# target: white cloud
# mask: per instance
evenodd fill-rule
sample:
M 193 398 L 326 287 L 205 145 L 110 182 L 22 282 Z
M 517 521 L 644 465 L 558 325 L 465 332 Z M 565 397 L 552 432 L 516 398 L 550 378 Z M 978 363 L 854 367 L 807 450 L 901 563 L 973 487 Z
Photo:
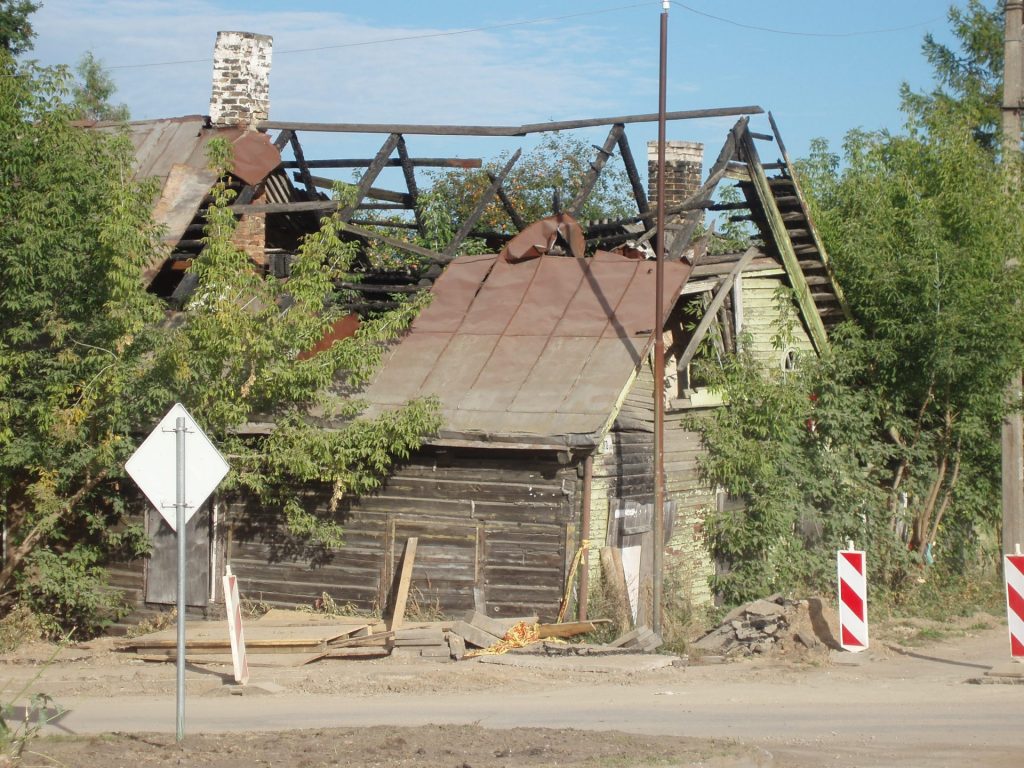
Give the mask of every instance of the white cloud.
M 296 53 L 290 51 L 454 31 L 449 29 L 368 24 L 341 13 L 294 10 L 229 12 L 212 0 L 183 0 L 179 2 L 100 2 L 96 0 L 48 0 L 35 19 L 38 34 L 36 53 L 45 63 L 72 63 L 90 48 L 106 65 L 119 86 L 119 96 L 139 119 L 206 112 L 209 89 L 209 61 L 218 29 L 240 29 L 273 35 L 276 43 L 271 79 L 271 116 L 280 119 L 368 122 L 516 123 L 620 113 L 655 100 L 656 59 L 648 67 L 636 66 L 642 54 L 616 42 L 610 31 L 581 24 L 558 23 Z M 193 59 L 203 62 L 159 67 L 125 68 L 121 66 Z

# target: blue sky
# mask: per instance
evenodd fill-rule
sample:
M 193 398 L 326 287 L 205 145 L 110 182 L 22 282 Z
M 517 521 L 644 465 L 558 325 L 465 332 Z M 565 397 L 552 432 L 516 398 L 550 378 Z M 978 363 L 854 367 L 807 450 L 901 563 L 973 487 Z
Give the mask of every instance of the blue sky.
M 658 38 L 661 3 L 606 0 L 492 0 L 488 2 L 401 0 L 377 2 L 182 0 L 45 0 L 33 20 L 38 35 L 33 56 L 47 64 L 72 63 L 89 49 L 108 67 L 135 120 L 208 112 L 210 61 L 216 31 L 223 29 L 259 32 L 275 37 L 271 81 L 271 119 L 307 121 L 508 124 L 651 112 L 657 109 Z M 948 41 L 947 0 L 860 0 L 856 3 L 821 0 L 688 0 L 671 5 L 669 20 L 668 109 L 681 110 L 756 104 L 773 111 L 791 155 L 804 156 L 813 137 L 824 136 L 835 146 L 849 128 L 899 128 L 898 89 L 904 79 L 919 90 L 929 87 L 930 71 L 919 50 L 926 31 Z M 413 138 L 409 142 L 414 156 L 442 153 L 488 157 L 510 147 L 504 140 Z M 713 158 L 733 119 L 671 123 L 668 138 L 703 141 Z M 332 137 L 331 154 L 349 157 L 373 152 L 382 138 Z M 635 149 L 656 136 L 655 124 L 626 130 Z M 607 129 L 598 129 L 585 138 L 599 144 Z M 741 24 L 798 34 L 744 28 Z

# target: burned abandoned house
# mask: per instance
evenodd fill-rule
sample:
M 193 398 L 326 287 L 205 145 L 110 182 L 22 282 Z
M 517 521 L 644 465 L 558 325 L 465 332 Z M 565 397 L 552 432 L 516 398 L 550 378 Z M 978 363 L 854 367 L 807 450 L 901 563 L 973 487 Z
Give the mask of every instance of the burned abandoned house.
M 378 493 L 344 502 L 345 547 L 333 551 L 311 548 L 288 534 L 282 518 L 252 501 L 213 502 L 190 522 L 189 605 L 201 610 L 222 600 L 217 579 L 229 562 L 246 596 L 277 606 L 310 605 L 324 596 L 363 608 L 383 607 L 409 536 L 419 540 L 412 580 L 413 597 L 447 613 L 471 607 L 496 617 L 534 614 L 551 620 L 568 593 L 585 613 L 589 583 L 601 572 L 601 548 L 614 552 L 639 595 L 650 572 L 653 518 L 634 513 L 654 498 L 652 454 L 655 378 L 649 353 L 657 333 L 664 333 L 668 350 L 665 435 L 667 583 L 693 604 L 708 603 L 711 564 L 703 542 L 702 515 L 723 499 L 699 477 L 700 438 L 686 427 L 688 413 L 719 405 L 691 374 L 691 364 L 703 341 L 716 354 L 732 354 L 742 338 L 767 365 L 791 365 L 796 355 L 821 349 L 846 311 L 774 120 L 768 114 L 769 134 L 757 133 L 748 126 L 759 106 L 668 113 L 673 125 L 688 119 L 732 115 L 739 118 L 705 177 L 701 144 L 669 143 L 664 202 L 648 193 L 627 139 L 626 125 L 656 120 L 653 114 L 511 126 L 376 125 L 269 121 L 270 38 L 243 32 L 218 35 L 211 115 L 130 123 L 140 176 L 160 178 L 163 185 L 153 213 L 166 228 L 165 251 L 155 255 L 146 279 L 171 307 L 180 306 L 193 288 L 186 268 L 202 247 L 203 215 L 212 183 L 203 148 L 217 135 L 232 142 L 239 223 L 236 241 L 264 271 L 286 278 L 290 254 L 323 214 L 340 210 L 348 238 L 416 256 L 415 267 L 384 272 L 363 260 L 364 280 L 347 287 L 359 295 L 338 335 L 351 332 L 361 313 L 381 308 L 396 294 L 432 290 L 433 301 L 389 354 L 364 396 L 376 412 L 419 395 L 438 396 L 444 426 L 421 450 L 393 470 Z M 576 197 L 543 222 L 524 222 L 502 187 L 519 154 L 511 155 L 442 253 L 400 239 L 368 211 L 408 212 L 403 227 L 419 231 L 417 169 L 481 167 L 480 159 L 416 157 L 406 143 L 418 135 L 516 136 L 599 126 L 609 128 Z M 155 548 L 147 560 L 112 567 L 112 579 L 142 610 L 173 602 L 173 578 L 159 577 L 173 561 L 172 533 L 152 509 L 145 522 Z M 618 152 L 636 198 L 636 215 L 617 221 L 575 221 L 607 162 Z M 378 134 L 386 138 L 373 158 L 307 158 L 300 137 L 311 132 Z M 709 233 L 694 237 L 707 211 L 719 211 L 752 224 L 755 245 L 742 253 L 711 253 Z M 664 317 L 654 318 L 654 264 L 643 256 L 653 242 L 656 204 L 665 205 L 667 219 Z M 333 183 L 312 173 L 320 169 L 361 169 L 354 202 L 337 203 L 320 191 Z M 511 232 L 481 232 L 480 215 L 497 200 L 515 227 Z M 792 347 L 777 351 L 770 342 L 781 316 L 793 324 Z M 403 191 L 374 186 L 388 167 L 400 168 Z M 456 256 L 469 237 L 484 239 L 493 253 Z M 723 181 L 737 184 L 739 201 L 719 204 L 713 195 Z M 648 151 L 649 187 L 656 188 L 653 145 Z M 772 151 L 773 161 L 761 162 L 758 145 Z M 644 601 L 637 599 L 636 620 L 643 621 Z

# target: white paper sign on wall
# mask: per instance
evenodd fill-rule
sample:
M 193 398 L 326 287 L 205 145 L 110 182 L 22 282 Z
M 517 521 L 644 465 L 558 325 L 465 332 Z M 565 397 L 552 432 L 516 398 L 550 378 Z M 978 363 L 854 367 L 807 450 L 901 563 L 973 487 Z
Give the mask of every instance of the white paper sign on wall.
M 171 528 L 176 531 L 176 505 L 177 485 L 176 463 L 177 459 L 175 426 L 178 418 L 184 418 L 186 429 L 185 464 L 185 517 L 186 523 L 223 479 L 229 469 L 229 465 L 185 408 L 180 403 L 173 406 L 125 464 L 126 470 Z

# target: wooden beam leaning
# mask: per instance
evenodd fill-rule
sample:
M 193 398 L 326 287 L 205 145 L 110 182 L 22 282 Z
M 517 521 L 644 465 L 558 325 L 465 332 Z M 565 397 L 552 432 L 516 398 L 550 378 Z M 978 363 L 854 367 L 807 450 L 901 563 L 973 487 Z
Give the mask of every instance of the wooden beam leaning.
M 401 204 L 408 207 L 412 207 L 413 203 L 411 196 L 405 193 L 398 192 L 375 187 L 371 187 L 368 191 L 366 197 Z M 319 188 L 331 189 L 338 180 L 317 176 L 311 176 L 314 184 Z M 297 171 L 295 172 L 296 179 L 298 177 Z
M 379 241 L 398 249 L 420 256 L 429 262 L 442 265 L 448 263 L 452 259 L 440 253 L 424 248 L 413 243 L 408 242 L 379 233 L 349 222 L 344 225 L 345 230 L 360 237 Z
M 513 203 L 507 194 L 502 184 L 499 182 L 497 189 L 497 196 L 508 214 L 513 224 L 518 231 L 522 231 L 527 225 L 525 221 L 516 209 Z M 488 177 L 493 184 L 497 178 L 492 172 L 488 172 Z
M 579 218 L 580 212 L 591 194 L 602 171 L 624 131 L 624 123 L 615 123 L 609 133 L 604 143 L 598 150 L 597 156 L 585 176 L 579 192 L 567 208 L 567 212 L 575 218 Z
M 347 206 L 340 211 L 339 218 L 343 221 L 348 221 L 366 195 L 392 153 L 396 148 L 402 137 L 397 133 L 391 133 L 356 186 L 355 197 Z
M 458 248 L 468 236 L 479 220 L 486 208 L 491 202 L 507 176 L 522 154 L 521 149 L 517 149 L 498 175 L 494 179 L 478 200 L 476 205 L 471 213 L 463 223 L 442 254 L 449 260 L 453 259 Z
M 701 200 L 710 201 L 718 184 L 726 174 L 729 166 L 736 154 L 738 133 L 749 123 L 749 118 L 745 116 L 739 119 L 730 131 L 716 160 L 709 172 L 708 178 L 697 192 L 701 195 Z M 676 233 L 672 239 L 666 258 L 670 260 L 679 260 L 684 250 L 689 244 L 695 230 L 701 219 L 701 211 L 696 210 L 687 214 L 684 218 L 682 231 Z
M 312 196 L 316 195 L 316 189 L 310 171 L 308 164 L 306 163 L 303 151 L 297 135 L 294 131 L 291 131 L 290 143 L 296 160 L 299 166 L 300 176 L 308 194 Z
M 618 146 L 633 192 L 641 219 L 649 222 L 653 217 L 647 197 L 645 188 L 629 145 L 625 131 L 620 134 L 618 141 Z
M 290 129 L 286 129 L 279 132 L 278 136 L 275 138 L 274 145 L 276 149 L 281 150 L 291 141 L 291 137 L 294 135 L 294 131 Z
M 782 259 L 811 340 L 817 352 L 822 353 L 827 346 L 827 335 L 822 321 L 801 268 L 790 237 L 763 169 L 752 139 L 747 131 L 743 131 L 740 138 L 740 145 L 747 162 L 753 185 L 764 210 L 771 236 Z
M 736 279 L 760 252 L 757 248 L 751 247 L 746 251 L 726 277 L 721 282 L 718 286 L 710 304 L 707 308 L 697 327 L 677 361 L 677 371 L 682 373 L 691 361 L 696 351 L 730 292 Z
M 409 135 L 462 135 L 485 136 L 522 136 L 533 133 L 610 125 L 617 123 L 655 122 L 658 118 L 657 112 L 633 115 L 540 123 L 515 126 L 433 125 L 398 124 L 332 123 L 279 121 L 266 120 L 257 122 L 255 127 L 262 129 L 296 130 L 322 132 L 374 133 L 397 133 Z M 757 114 L 765 112 L 760 106 L 729 107 L 669 112 L 665 115 L 668 121 Z
M 404 137 L 400 135 L 397 145 L 398 159 L 400 161 L 408 192 L 409 202 L 413 210 L 415 220 L 418 226 L 422 229 L 422 224 L 418 201 L 419 194 L 415 176 L 414 168 L 409 155 Z
M 482 159 L 478 158 L 410 158 L 409 163 L 415 167 L 431 167 L 461 169 L 482 168 Z M 311 168 L 328 168 L 343 169 L 368 167 L 374 162 L 373 158 L 358 158 L 354 159 L 341 159 L 307 160 L 306 165 Z M 385 167 L 399 167 L 403 164 L 401 158 L 391 158 L 385 163 Z M 287 169 L 298 168 L 298 163 L 294 161 L 282 161 L 281 167 Z

